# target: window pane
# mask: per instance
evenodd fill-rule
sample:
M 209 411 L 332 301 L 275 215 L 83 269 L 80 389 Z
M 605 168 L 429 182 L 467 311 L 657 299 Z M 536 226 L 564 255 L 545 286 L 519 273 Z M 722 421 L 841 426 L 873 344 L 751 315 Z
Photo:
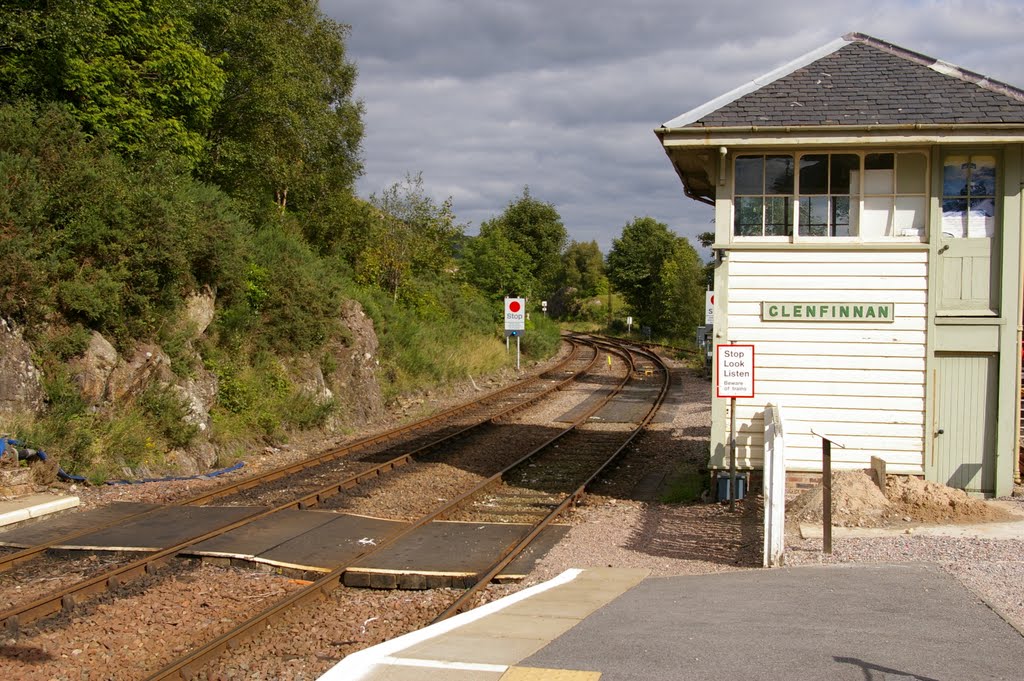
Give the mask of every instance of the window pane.
M 972 196 L 995 196 L 995 158 L 992 156 L 972 156 L 971 161 L 971 183 L 970 192 Z
M 967 229 L 969 238 L 976 238 L 993 237 L 995 232 L 995 204 L 993 199 L 989 198 L 982 199 L 971 199 L 969 204 L 968 223 Z
M 799 204 L 800 208 L 799 232 L 800 236 L 828 236 L 828 196 L 818 197 L 801 197 Z
M 765 200 L 765 236 L 789 236 L 791 233 L 791 226 L 792 222 L 790 214 L 791 199 L 788 197 L 767 197 Z
M 864 188 L 865 195 L 894 194 L 894 171 L 890 169 L 865 169 Z
M 822 154 L 820 155 L 805 155 L 800 158 L 800 179 L 799 190 L 801 195 L 820 194 L 828 194 L 828 155 Z
M 856 231 L 851 229 L 850 220 L 850 198 L 847 196 L 834 196 L 831 201 L 832 205 L 832 232 L 833 236 L 856 236 Z
M 920 237 L 925 235 L 925 215 L 927 199 L 923 197 L 897 197 L 894 218 L 894 232 L 896 236 L 911 237 Z
M 794 180 L 794 162 L 792 156 L 766 156 L 765 161 L 765 177 L 764 194 L 793 194 Z
M 967 181 L 968 175 L 969 160 L 967 156 L 949 156 L 944 160 L 943 175 L 943 196 L 950 196 L 967 195 L 968 191 Z
M 924 194 L 926 190 L 926 184 L 927 164 L 925 155 L 918 153 L 902 153 L 897 155 L 897 194 Z
M 735 194 L 762 194 L 764 189 L 763 180 L 764 160 L 762 156 L 738 156 L 735 162 Z
M 872 153 L 865 156 L 865 170 L 894 170 L 895 156 L 893 153 Z
M 763 199 L 759 197 L 740 197 L 736 199 L 734 233 L 738 236 L 761 236 L 763 220 Z
M 829 193 L 836 194 L 859 194 L 859 186 L 854 184 L 860 164 L 859 157 L 853 154 L 835 154 L 831 156 L 830 168 L 831 166 Z
M 942 203 L 943 204 L 942 225 L 942 233 L 943 237 L 961 238 L 965 237 L 967 233 L 967 199 L 944 199 Z
M 864 240 L 876 240 L 892 235 L 893 201 L 892 197 L 865 197 L 864 202 L 864 207 L 861 226 L 861 235 Z

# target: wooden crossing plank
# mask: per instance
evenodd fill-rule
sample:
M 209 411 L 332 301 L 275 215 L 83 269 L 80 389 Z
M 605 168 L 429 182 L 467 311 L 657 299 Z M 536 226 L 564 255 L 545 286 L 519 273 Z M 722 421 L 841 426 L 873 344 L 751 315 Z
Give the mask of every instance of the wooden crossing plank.
M 110 522 L 159 507 L 159 505 L 133 502 L 115 502 L 110 505 L 85 511 L 68 513 L 20 527 L 12 528 L 0 533 L 0 546 L 26 548 L 51 542 L 69 534 L 106 524 Z
M 491 566 L 503 549 L 526 535 L 533 526 L 525 524 L 509 524 L 441 521 L 431 523 L 418 529 L 395 544 L 357 563 L 350 570 L 354 572 L 471 576 L 481 573 Z M 567 530 L 567 526 L 553 526 L 546 531 L 553 543 Z
M 259 507 L 224 507 L 166 506 L 155 513 L 136 520 L 129 520 L 124 524 L 108 528 L 77 538 L 66 545 L 62 544 L 56 548 L 85 550 L 155 551 L 178 544 L 190 538 L 212 530 L 224 524 L 238 520 L 259 510 Z
M 255 556 L 255 561 L 284 567 L 326 572 L 351 561 L 362 552 L 378 543 L 386 536 L 400 529 L 407 522 L 346 514 L 336 514 L 335 518 Z
M 337 512 L 287 509 L 265 517 L 193 546 L 186 552 L 189 555 L 246 559 L 251 559 L 278 546 L 337 518 Z

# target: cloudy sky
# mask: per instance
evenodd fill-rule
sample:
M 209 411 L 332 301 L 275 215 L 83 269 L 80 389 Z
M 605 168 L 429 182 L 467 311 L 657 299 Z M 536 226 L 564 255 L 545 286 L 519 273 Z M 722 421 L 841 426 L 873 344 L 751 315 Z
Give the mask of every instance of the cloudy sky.
M 320 0 L 325 14 L 351 27 L 348 52 L 360 69 L 356 96 L 365 103 L 364 174 L 357 189 L 364 197 L 420 172 L 428 192 L 439 201 L 451 195 L 457 215 L 474 235 L 480 223 L 497 215 L 528 186 L 533 197 L 556 205 L 572 240 L 597 241 L 604 253 L 633 217 L 651 215 L 686 237 L 710 229 L 711 208 L 687 199 L 652 130 L 668 120 L 851 31 L 862 32 L 1024 88 L 1024 4 L 1019 0 L 780 0 L 776 2 L 726 0 L 442 0 Z

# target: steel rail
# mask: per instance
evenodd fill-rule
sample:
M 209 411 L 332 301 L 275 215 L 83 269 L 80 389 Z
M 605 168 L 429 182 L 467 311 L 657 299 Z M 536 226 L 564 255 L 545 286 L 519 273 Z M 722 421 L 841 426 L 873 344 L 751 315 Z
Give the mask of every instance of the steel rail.
M 485 402 L 494 400 L 505 394 L 533 384 L 543 376 L 563 369 L 577 358 L 580 346 L 577 341 L 568 337 L 563 338 L 571 347 L 570 353 L 559 363 L 524 380 L 491 392 L 477 400 L 460 404 L 421 420 L 390 429 L 382 433 L 366 437 L 344 446 L 329 450 L 319 455 L 223 486 L 167 505 L 176 506 L 201 505 L 210 501 L 237 493 L 285 477 L 357 452 L 401 435 L 448 419 Z M 129 520 L 136 520 L 159 511 L 163 507 L 159 507 L 125 516 L 78 531 L 72 532 L 49 541 L 5 556 L 0 557 L 0 573 L 34 559 L 47 550 L 93 532 L 115 526 Z
M 483 575 L 431 623 L 439 622 L 466 610 L 474 596 L 489 584 L 495 577 L 527 548 L 540 534 L 546 528 L 571 506 L 575 506 L 585 494 L 587 489 L 622 453 L 641 431 L 645 429 L 661 407 L 667 394 L 670 384 L 670 376 L 669 367 L 654 353 L 644 352 L 659 365 L 664 376 L 662 387 L 652 407 L 638 426 L 632 430 L 624 442 L 580 485 L 531 528 L 529 532 L 519 540 L 506 547 L 498 559 Z
M 84 597 L 110 590 L 145 573 L 154 573 L 158 567 L 189 547 L 282 511 L 295 508 L 303 509 L 318 505 L 323 500 L 410 462 L 418 454 L 458 437 L 468 431 L 524 408 L 568 384 L 589 370 L 597 362 L 597 352 L 586 367 L 531 397 L 529 401 L 509 406 L 484 421 L 471 424 L 457 431 L 383 463 L 269 509 L 258 509 L 226 525 L 188 538 L 174 545 L 149 554 L 141 558 L 76 583 L 34 601 L 10 608 L 0 614 L 0 620 L 11 635 L 16 635 L 21 626 L 63 610 L 68 612 Z M 95 531 L 95 527 L 79 534 L 85 534 Z M 131 516 L 137 518 L 145 513 Z
M 279 619 L 290 609 L 329 592 L 340 585 L 346 571 L 356 563 L 385 548 L 429 523 L 442 518 L 474 496 L 501 480 L 504 475 L 559 440 L 585 422 L 621 391 L 632 375 L 630 370 L 620 383 L 609 391 L 605 397 L 570 425 L 530 452 L 453 500 L 382 539 L 374 546 L 357 555 L 346 564 L 339 566 L 310 584 L 284 598 L 205 645 L 172 662 L 146 679 L 146 681 L 162 681 L 166 679 L 189 679 L 203 667 L 226 650 L 234 647 Z M 633 367 L 627 351 L 625 361 Z

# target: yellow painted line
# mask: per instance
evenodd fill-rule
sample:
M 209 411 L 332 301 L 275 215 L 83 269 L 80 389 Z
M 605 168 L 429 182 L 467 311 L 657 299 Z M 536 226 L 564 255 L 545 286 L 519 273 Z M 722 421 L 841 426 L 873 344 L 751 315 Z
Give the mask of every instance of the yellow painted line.
M 597 672 L 570 670 L 517 667 L 511 667 L 501 676 L 499 681 L 599 681 L 601 673 Z

